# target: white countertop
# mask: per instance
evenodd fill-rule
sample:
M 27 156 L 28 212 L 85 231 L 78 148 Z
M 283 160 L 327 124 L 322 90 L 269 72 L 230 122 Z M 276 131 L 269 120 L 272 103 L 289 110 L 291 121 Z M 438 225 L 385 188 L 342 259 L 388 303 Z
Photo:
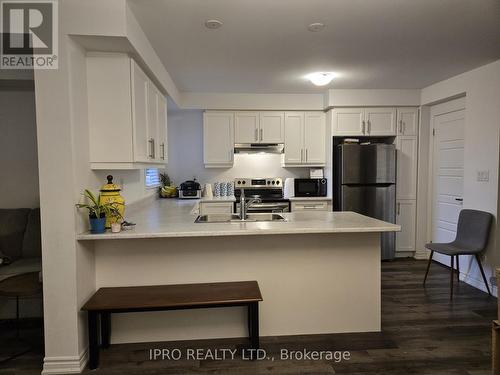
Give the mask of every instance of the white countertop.
M 218 202 L 235 202 L 236 200 L 237 199 L 233 196 L 226 196 L 222 197 L 202 197 L 197 201 L 207 203 Z
M 245 235 L 303 234 L 308 233 L 351 233 L 400 231 L 400 226 L 371 218 L 352 212 L 329 212 L 325 211 L 286 213 L 287 222 L 267 222 L 195 223 L 196 216 L 192 213 L 199 200 L 158 199 L 152 202 L 145 203 L 143 207 L 134 210 L 130 215 L 125 214 L 126 220 L 138 223 L 134 229 L 115 233 L 108 231 L 103 234 L 92 234 L 88 232 L 77 235 L 77 240 L 96 240 L 183 237 L 240 236 Z

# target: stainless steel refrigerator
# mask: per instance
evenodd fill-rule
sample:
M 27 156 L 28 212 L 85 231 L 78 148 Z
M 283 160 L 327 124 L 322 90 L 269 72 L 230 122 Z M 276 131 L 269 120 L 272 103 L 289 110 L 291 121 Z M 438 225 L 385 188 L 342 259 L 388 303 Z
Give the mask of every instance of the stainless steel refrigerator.
M 376 143 L 367 145 L 351 144 L 341 144 L 336 146 L 334 150 L 333 174 L 334 178 L 333 194 L 334 198 L 334 211 L 352 211 L 395 224 L 396 188 L 396 150 L 393 144 Z M 381 256 L 383 260 L 393 259 L 395 255 L 395 232 L 382 233 L 381 240 Z

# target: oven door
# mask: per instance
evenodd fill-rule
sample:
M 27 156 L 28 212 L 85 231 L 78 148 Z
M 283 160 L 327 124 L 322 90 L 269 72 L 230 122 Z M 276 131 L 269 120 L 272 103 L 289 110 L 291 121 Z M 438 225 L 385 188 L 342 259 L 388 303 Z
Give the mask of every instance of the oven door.
M 265 202 L 261 203 L 254 203 L 249 206 L 247 210 L 248 213 L 279 213 L 290 212 L 290 202 Z M 240 206 L 239 202 L 235 202 L 235 212 L 238 213 L 240 212 Z

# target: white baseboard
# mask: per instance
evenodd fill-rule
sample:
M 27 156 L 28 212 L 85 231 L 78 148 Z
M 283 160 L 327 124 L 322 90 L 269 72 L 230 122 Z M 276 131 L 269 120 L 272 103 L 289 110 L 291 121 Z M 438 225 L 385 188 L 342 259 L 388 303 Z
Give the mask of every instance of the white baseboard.
M 88 351 L 86 350 L 78 356 L 54 357 L 45 357 L 43 369 L 41 375 L 63 374 L 74 374 L 83 372 L 85 368 L 88 361 Z
M 428 260 L 429 256 L 429 252 L 427 250 L 423 250 L 421 251 L 416 251 L 414 255 L 414 258 L 418 260 Z
M 462 273 L 460 273 L 460 280 L 474 287 L 483 291 L 483 292 L 487 293 L 487 290 L 483 280 L 481 279 L 477 279 Z M 497 297 L 498 293 L 497 286 L 492 285 L 490 282 L 488 286 L 489 286 L 492 296 Z
M 398 251 L 400 252 L 395 252 L 395 258 L 409 258 L 414 257 L 414 252 L 412 251 L 404 252 Z

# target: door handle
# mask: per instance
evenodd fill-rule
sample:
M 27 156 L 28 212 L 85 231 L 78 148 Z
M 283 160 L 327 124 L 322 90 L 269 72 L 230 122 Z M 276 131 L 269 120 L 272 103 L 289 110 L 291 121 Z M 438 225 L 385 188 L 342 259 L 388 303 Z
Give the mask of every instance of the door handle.
M 362 133 L 365 134 L 365 121 L 362 121 Z
M 160 146 L 162 155 L 161 158 L 163 160 L 165 160 L 165 144 L 163 143 L 162 142 Z
M 260 141 L 263 141 L 263 130 L 261 127 L 260 132 Z
M 301 149 L 301 157 L 300 158 L 301 162 L 304 161 L 303 154 L 303 149 Z
M 305 152 L 305 160 L 307 163 L 308 159 L 308 150 L 306 147 Z
M 368 119 L 367 124 L 367 133 L 370 134 L 371 132 L 371 123 Z
M 455 200 L 459 202 L 463 202 L 463 198 L 455 198 Z
M 397 204 L 397 214 L 399 217 L 400 213 L 400 207 L 401 205 L 399 201 Z
M 403 122 L 404 121 L 400 120 L 399 125 L 399 131 L 402 135 L 403 133 Z
M 258 141 L 259 140 L 259 136 L 258 134 L 259 130 L 256 128 L 255 127 L 254 137 L 255 141 Z

